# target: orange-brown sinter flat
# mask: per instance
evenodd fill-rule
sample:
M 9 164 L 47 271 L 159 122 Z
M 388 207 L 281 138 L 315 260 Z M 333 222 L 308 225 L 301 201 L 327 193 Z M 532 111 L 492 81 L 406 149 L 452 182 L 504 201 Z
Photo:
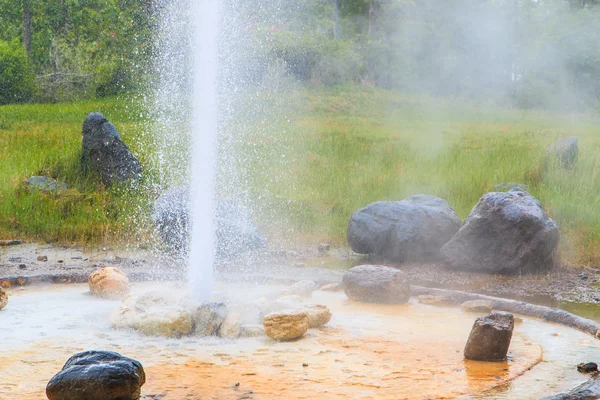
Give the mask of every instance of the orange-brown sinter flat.
M 0 353 L 0 400 L 44 400 L 45 385 L 71 355 L 79 351 L 91 349 L 112 350 L 141 361 L 146 371 L 147 382 L 142 391 L 144 395 L 164 395 L 164 399 L 182 400 L 191 399 L 441 399 L 485 391 L 521 375 L 541 359 L 542 349 L 516 328 L 507 362 L 493 363 L 464 361 L 462 351 L 476 315 L 453 309 L 431 307 L 418 304 L 399 306 L 368 305 L 349 302 L 342 293 L 317 292 L 312 300 L 329 306 L 334 317 L 328 326 L 310 330 L 304 337 L 295 342 L 276 342 L 266 337 L 232 340 L 205 338 L 169 339 L 146 337 L 134 332 L 115 331 L 108 327 L 105 319 L 115 306 L 86 296 L 75 310 L 67 300 L 67 310 L 56 311 L 55 319 L 43 314 L 25 317 L 22 313 L 38 308 L 21 308 L 21 319 L 14 317 L 14 329 L 10 332 L 0 329 L 0 343 L 7 345 Z M 31 303 L 42 310 L 43 298 L 31 298 Z M 27 301 L 27 297 L 12 299 L 14 308 L 19 306 L 18 301 Z M 54 304 L 48 309 L 57 310 L 58 304 Z M 56 292 L 48 294 L 55 300 Z

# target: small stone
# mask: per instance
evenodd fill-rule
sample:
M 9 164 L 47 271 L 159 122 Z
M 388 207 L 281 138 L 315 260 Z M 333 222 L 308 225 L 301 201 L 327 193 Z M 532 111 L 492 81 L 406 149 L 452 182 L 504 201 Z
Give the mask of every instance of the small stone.
M 37 260 L 42 262 L 46 262 L 48 261 L 48 257 L 45 255 L 41 255 L 37 257 Z
M 331 248 L 330 244 L 326 243 L 322 243 L 318 245 L 318 250 L 319 254 L 324 255 L 330 252 Z
M 280 312 L 268 314 L 264 319 L 263 324 L 266 335 L 276 340 L 293 340 L 299 338 L 305 334 L 309 327 L 309 320 L 307 314 L 302 312 L 291 312 L 289 313 Z
M 25 264 L 19 264 L 19 268 L 22 269 L 26 269 L 27 267 L 27 265 Z
M 44 176 L 32 176 L 25 181 L 25 185 L 28 190 L 41 191 L 56 192 L 60 192 L 68 189 L 68 185 L 65 183 L 57 181 L 52 178 Z
M 295 283 L 290 287 L 284 290 L 284 294 L 291 295 L 296 295 L 305 298 L 311 298 L 313 291 L 317 289 L 317 284 L 313 281 L 308 280 L 304 280 Z
M 240 336 L 241 324 L 241 316 L 237 313 L 233 312 L 229 312 L 219 328 L 218 332 L 218 336 L 225 338 L 236 338 Z
M 488 313 L 492 311 L 493 305 L 491 301 L 483 300 L 470 300 L 472 301 L 467 301 L 461 304 L 461 310 L 468 312 L 481 312 Z
M 373 303 L 396 304 L 400 304 L 407 303 L 411 295 L 411 290 L 408 278 L 403 272 L 397 269 L 385 266 L 375 265 L 362 265 L 349 269 L 343 277 L 342 284 L 345 293 L 350 300 Z
M 264 336 L 265 335 L 265 331 L 263 325 L 255 324 L 244 324 L 240 326 L 240 332 L 239 337 L 245 338 L 256 337 Z
M 8 295 L 5 290 L 1 287 L 0 288 L 0 310 L 1 310 L 7 305 L 8 301 Z
M 104 268 L 93 271 L 88 278 L 88 284 L 91 292 L 102 297 L 109 298 L 122 298 L 126 296 L 130 290 L 129 280 L 125 274 L 117 268 L 113 267 L 102 267 Z
M 417 297 L 421 304 L 436 306 L 452 306 L 457 305 L 458 302 L 454 299 L 450 297 L 445 296 L 425 295 L 421 295 Z
M 59 263 L 64 263 L 64 260 L 60 259 L 56 261 Z
M 332 314 L 326 305 L 319 305 L 313 304 L 315 305 L 308 305 L 303 307 L 300 311 L 306 313 L 308 317 L 309 321 L 309 328 L 315 328 L 320 327 L 326 324 L 331 320 Z
M 10 246 L 19 245 L 23 243 L 21 240 L 0 240 L 0 246 L 6 247 L 4 246 Z
M 514 318 L 512 314 L 505 312 L 493 312 L 484 317 L 480 317 L 476 319 L 464 350 L 465 358 L 472 360 L 485 361 L 502 361 L 506 359 L 514 327 Z
M 302 366 L 304 367 L 308 367 L 308 364 L 307 363 L 303 363 Z
M 596 363 L 592 362 L 588 362 L 586 363 L 581 363 L 577 365 L 577 370 L 580 372 L 584 373 L 597 372 L 598 370 L 598 366 Z

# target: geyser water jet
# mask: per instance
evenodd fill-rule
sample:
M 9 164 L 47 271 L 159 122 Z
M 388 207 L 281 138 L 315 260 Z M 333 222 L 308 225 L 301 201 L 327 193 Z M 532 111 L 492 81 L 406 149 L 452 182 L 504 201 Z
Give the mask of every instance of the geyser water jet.
M 193 0 L 191 6 L 191 11 L 193 66 L 192 120 L 191 129 L 192 136 L 191 200 L 190 208 L 192 219 L 188 274 L 190 296 L 199 301 L 210 301 L 212 290 L 215 234 L 214 223 L 214 182 L 217 146 L 217 98 L 218 40 L 221 0 Z

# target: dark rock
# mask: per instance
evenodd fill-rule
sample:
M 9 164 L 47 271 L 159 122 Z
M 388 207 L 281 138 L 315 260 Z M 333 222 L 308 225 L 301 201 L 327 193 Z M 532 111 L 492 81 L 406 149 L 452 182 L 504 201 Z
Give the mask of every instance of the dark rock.
M 416 195 L 400 201 L 390 202 L 375 202 L 355 212 L 349 222 L 347 234 L 348 241 L 353 251 L 363 254 L 371 254 L 389 261 L 399 262 L 410 261 L 427 261 L 439 258 L 439 250 L 461 228 L 461 222 L 452 207 L 445 201 L 436 197 L 425 195 Z
M 23 243 L 21 240 L 0 240 L 0 246 L 5 247 L 10 246 L 19 245 Z
M 218 257 L 226 259 L 234 257 L 246 252 L 265 248 L 266 240 L 260 233 L 252 221 L 249 211 L 237 202 L 225 199 L 217 199 L 215 213 L 216 235 L 216 252 Z M 166 191 L 156 200 L 153 211 L 153 218 L 154 224 L 164 243 L 174 250 L 185 252 L 188 250 L 190 233 L 188 229 L 190 216 L 189 209 L 189 194 L 187 190 L 181 188 Z
M 19 264 L 19 268 L 22 269 L 26 269 L 27 267 L 27 265 L 25 264 Z
M 364 265 L 355 267 L 347 271 L 343 277 L 342 283 L 345 293 L 349 299 L 356 301 L 375 303 L 394 304 L 400 304 L 408 302 L 411 295 L 411 288 L 407 277 L 402 271 L 392 268 L 384 266 L 372 265 Z
M 38 262 L 39 261 L 46 262 L 48 261 L 48 257 L 45 255 L 41 255 L 37 257 Z
M 145 373 L 140 362 L 123 356 L 115 352 L 103 351 L 87 351 L 73 355 L 63 367 L 61 371 L 50 380 L 46 388 L 47 399 L 54 400 L 132 400 L 139 398 L 141 386 L 145 383 Z
M 318 245 L 318 252 L 320 255 L 324 255 L 330 252 L 331 248 L 330 244 L 326 243 L 322 243 Z
M 453 238 L 442 247 L 441 251 L 449 265 L 454 269 L 481 272 L 507 274 L 515 274 L 523 272 L 536 272 L 550 269 L 553 265 L 553 254 L 558 244 L 559 234 L 557 225 L 546 213 L 537 199 L 522 190 L 514 189 L 504 193 L 493 192 L 485 194 L 473 209 L 463 226 Z
M 59 182 L 52 178 L 44 176 L 32 176 L 25 181 L 25 184 L 28 190 L 48 191 L 55 192 L 59 192 L 68 189 L 68 184 L 61 182 Z
M 511 313 L 499 312 L 493 312 L 484 317 L 480 317 L 476 319 L 464 350 L 465 358 L 473 360 L 484 361 L 502 361 L 506 359 L 514 327 L 514 318 Z
M 569 393 L 560 394 L 543 398 L 542 400 L 595 400 L 600 399 L 600 377 L 597 376 L 577 387 Z
M 578 141 L 577 137 L 568 137 L 548 147 L 547 152 L 547 158 L 553 157 L 563 168 L 572 168 L 575 164 L 577 160 L 578 152 Z M 547 160 L 551 162 L 551 160 Z
M 494 191 L 499 192 L 504 192 L 508 191 L 512 189 L 520 189 L 526 191 L 528 190 L 528 186 L 529 185 L 512 182 L 506 182 L 494 185 Z
M 122 140 L 115 126 L 111 123 L 100 113 L 95 112 L 89 114 L 83 124 L 82 132 L 83 138 L 81 160 L 84 171 L 92 170 L 100 173 L 102 180 L 105 185 L 110 185 L 116 181 L 136 180 L 140 177 L 142 170 L 139 162 Z
M 586 373 L 597 372 L 598 370 L 598 366 L 596 363 L 592 362 L 588 362 L 586 363 L 581 363 L 577 365 L 577 369 L 579 372 Z

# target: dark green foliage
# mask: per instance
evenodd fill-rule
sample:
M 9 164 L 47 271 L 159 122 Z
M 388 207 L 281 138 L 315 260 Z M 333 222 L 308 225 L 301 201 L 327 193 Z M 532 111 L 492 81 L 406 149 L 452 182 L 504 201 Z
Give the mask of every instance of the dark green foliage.
M 34 75 L 24 49 L 16 43 L 11 43 L 0 41 L 0 104 L 28 102 L 32 98 L 34 87 Z

